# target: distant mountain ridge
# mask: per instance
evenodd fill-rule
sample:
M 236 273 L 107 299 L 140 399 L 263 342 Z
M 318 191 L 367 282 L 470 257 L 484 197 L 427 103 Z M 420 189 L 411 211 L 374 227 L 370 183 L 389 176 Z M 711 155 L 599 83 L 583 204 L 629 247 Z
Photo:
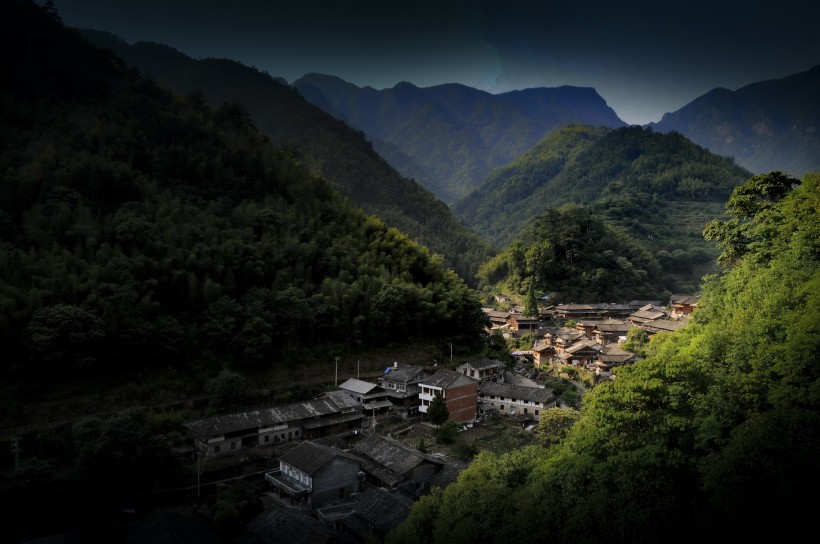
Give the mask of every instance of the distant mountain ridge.
M 214 104 L 239 102 L 244 106 L 257 125 L 273 142 L 292 146 L 302 162 L 329 180 L 338 191 L 367 212 L 378 216 L 389 225 L 416 239 L 434 252 L 443 256 L 445 263 L 469 282 L 473 280 L 478 268 L 491 254 L 488 244 L 458 221 L 446 205 L 418 183 L 402 176 L 379 155 L 360 133 L 308 102 L 282 80 L 235 61 L 223 59 L 194 59 L 166 45 L 144 42 L 130 44 L 110 33 L 93 30 L 81 30 L 82 34 L 96 45 L 110 50 L 148 76 L 179 94 L 186 95 L 201 91 L 204 99 Z
M 649 127 L 659 132 L 676 131 L 717 154 L 734 157 L 739 164 L 756 173 L 779 170 L 798 176 L 811 172 L 820 171 L 820 64 L 809 70 L 780 79 L 763 81 L 745 86 L 735 91 L 717 88 L 703 95 L 675 112 L 666 113 L 658 123 L 649 123 Z
M 495 95 L 460 84 L 447 84 L 424 88 L 403 81 L 390 89 L 376 90 L 370 87 L 361 88 L 334 76 L 310 73 L 292 83 L 307 100 L 365 133 L 379 152 L 404 175 L 413 177 L 447 203 L 451 203 L 469 194 L 492 169 L 512 161 L 553 131 L 565 125 L 576 123 L 616 128 L 625 125 L 594 89 L 577 87 L 537 88 L 509 92 Z

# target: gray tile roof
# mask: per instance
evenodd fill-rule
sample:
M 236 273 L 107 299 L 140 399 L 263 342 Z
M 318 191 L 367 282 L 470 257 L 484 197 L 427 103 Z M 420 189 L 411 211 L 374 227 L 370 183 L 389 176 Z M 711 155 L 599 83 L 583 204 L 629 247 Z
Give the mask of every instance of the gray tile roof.
M 487 358 L 468 362 L 461 365 L 462 367 L 468 365 L 476 370 L 482 370 L 494 368 L 504 368 L 506 365 L 498 359 L 490 359 Z
M 352 447 L 355 453 L 363 455 L 398 476 L 403 476 L 417 466 L 426 462 L 440 464 L 442 463 L 430 457 L 397 441 L 379 435 L 371 434 L 358 442 Z
M 282 405 L 258 410 L 219 415 L 184 424 L 190 431 L 202 437 L 218 436 L 227 433 L 266 427 L 322 416 L 354 410 L 361 407 L 350 395 L 342 391 L 333 391 L 326 393 L 324 398 L 301 402 Z
M 339 387 L 344 390 L 352 391 L 356 393 L 362 394 L 366 394 L 379 386 L 373 383 L 364 381 L 354 378 L 350 378 L 343 383 Z
M 351 455 L 336 448 L 309 441 L 305 441 L 300 444 L 279 457 L 280 460 L 305 473 L 311 475 L 336 457 L 342 457 L 360 463 L 359 459 Z
M 521 386 L 503 383 L 486 382 L 480 385 L 479 391 L 481 395 L 497 396 L 507 398 L 512 398 L 527 401 L 549 403 L 557 398 L 552 389 L 546 388 Z
M 444 389 L 452 387 L 457 387 L 478 382 L 475 379 L 468 377 L 461 373 L 456 371 L 444 369 L 440 369 L 435 374 L 428 378 L 422 380 L 421 385 L 436 387 Z
M 397 367 L 390 367 L 390 370 L 384 374 L 383 379 L 388 381 L 392 381 L 402 383 L 417 383 L 428 373 L 421 367 L 410 365 L 400 365 Z

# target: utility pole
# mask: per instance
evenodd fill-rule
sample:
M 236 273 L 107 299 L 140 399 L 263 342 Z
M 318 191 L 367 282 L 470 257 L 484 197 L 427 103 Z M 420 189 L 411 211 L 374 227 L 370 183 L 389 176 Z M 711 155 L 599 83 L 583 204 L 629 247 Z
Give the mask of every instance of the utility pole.
M 335 382 L 334 386 L 337 386 L 338 384 L 338 364 L 339 358 L 337 355 L 335 358 Z
M 21 450 L 20 442 L 22 441 L 22 437 L 18 436 L 11 439 L 11 451 L 14 456 L 14 460 L 15 474 L 18 469 L 18 462 L 19 454 Z
M 452 343 L 448 343 L 448 344 L 450 348 L 450 364 L 452 367 L 453 359 L 453 345 Z
M 357 360 L 357 379 L 360 379 L 360 362 L 361 361 Z

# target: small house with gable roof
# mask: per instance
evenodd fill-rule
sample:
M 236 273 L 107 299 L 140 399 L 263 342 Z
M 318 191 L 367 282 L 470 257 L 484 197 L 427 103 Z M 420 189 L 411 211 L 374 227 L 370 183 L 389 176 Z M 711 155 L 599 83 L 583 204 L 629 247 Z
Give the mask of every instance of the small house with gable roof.
M 283 495 L 290 497 L 291 501 L 298 500 L 301 505 L 309 504 L 314 509 L 336 501 L 349 499 L 352 495 L 359 492 L 359 473 L 361 469 L 361 459 L 335 448 L 310 441 L 305 441 L 279 457 L 279 469 L 266 473 L 265 479 Z
M 485 359 L 487 358 L 465 363 L 458 367 L 457 371 L 469 377 L 482 381 L 504 382 L 506 366 L 502 361 L 495 359 Z

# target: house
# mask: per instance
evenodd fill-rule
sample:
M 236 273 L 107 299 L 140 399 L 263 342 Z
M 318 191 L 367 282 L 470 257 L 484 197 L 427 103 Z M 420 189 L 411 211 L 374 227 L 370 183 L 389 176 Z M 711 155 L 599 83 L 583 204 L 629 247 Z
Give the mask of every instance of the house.
M 548 345 L 551 346 L 556 354 L 562 353 L 571 345 L 585 337 L 582 332 L 572 329 L 560 329 L 562 330 L 547 333 L 543 336 Z
M 440 369 L 436 373 L 420 382 L 421 389 L 419 396 L 421 403 L 419 409 L 422 413 L 426 413 L 429 406 L 436 394 L 442 395 L 449 412 L 449 419 L 459 423 L 466 422 L 474 419 L 477 414 L 477 402 L 478 380 L 468 377 L 461 373 L 453 370 Z
M 546 366 L 555 352 L 554 348 L 546 338 L 538 338 L 535 342 L 531 351 L 533 358 L 533 363 L 536 368 L 542 368 L 542 366 Z
M 245 533 L 235 541 L 239 544 L 259 544 L 276 543 L 299 544 L 356 544 L 363 541 L 354 538 L 337 530 L 332 526 L 300 510 L 272 505 L 255 517 L 247 524 Z M 167 542 L 176 542 L 174 539 Z
M 617 344 L 620 338 L 625 337 L 629 331 L 633 326 L 630 322 L 622 320 L 610 318 L 597 323 L 589 336 L 593 338 L 599 343 L 603 345 L 613 344 Z
M 378 381 L 380 386 L 387 391 L 387 397 L 392 404 L 391 413 L 404 420 L 419 416 L 419 407 L 420 403 L 419 396 L 420 389 L 419 382 L 431 374 L 423 368 L 412 365 L 400 365 L 395 362 L 393 367 L 388 367 Z
M 604 346 L 593 339 L 583 339 L 574 343 L 556 355 L 556 359 L 568 365 L 577 366 L 589 366 Z
M 353 446 L 353 451 L 356 456 L 362 459 L 362 469 L 366 474 L 367 479 L 375 485 L 389 489 L 399 489 L 411 496 L 418 496 L 424 491 L 425 481 L 443 468 L 444 462 L 420 452 L 398 441 L 376 434 L 370 434 Z
M 185 424 L 186 429 L 205 458 L 241 451 L 250 448 L 341 433 L 359 427 L 364 416 L 361 405 L 344 391 L 330 391 L 318 399 L 288 404 L 257 410 L 218 415 Z
M 660 332 L 673 332 L 685 326 L 685 323 L 678 321 L 674 321 L 662 319 L 655 320 L 640 324 L 639 327 L 650 335 Z
M 266 473 L 265 478 L 281 495 L 289 497 L 292 504 L 297 499 L 300 505 L 308 505 L 313 508 L 318 508 L 336 501 L 346 500 L 359 491 L 359 473 L 361 469 L 361 459 L 335 448 L 310 441 L 305 441 L 279 457 L 279 469 Z
M 368 487 L 354 497 L 352 502 L 344 505 L 323 508 L 317 510 L 317 518 L 325 524 L 334 526 L 342 534 L 352 536 L 354 541 L 359 543 L 370 542 L 385 542 L 387 535 L 402 523 L 407 517 L 413 505 L 413 499 L 405 495 L 380 488 Z
M 666 310 L 658 306 L 652 305 L 646 305 L 633 312 L 628 318 L 629 322 L 636 326 L 653 320 L 666 318 L 669 315 Z
M 488 403 L 502 414 L 513 416 L 524 414 L 538 419 L 543 410 L 556 406 L 557 397 L 551 389 L 539 387 L 529 387 L 504 383 L 484 382 L 480 385 L 479 401 Z
M 496 328 L 501 327 L 507 324 L 507 321 L 511 313 L 507 311 L 496 310 L 492 308 L 486 308 L 481 308 L 490 320 L 492 328 Z
M 464 363 L 457 368 L 457 371 L 465 375 L 480 381 L 491 380 L 489 381 L 503 382 L 504 380 L 506 365 L 498 359 L 481 359 L 480 360 Z
M 515 332 L 517 334 L 527 334 L 537 330 L 540 326 L 540 321 L 538 317 L 529 317 L 522 314 L 511 314 L 507 320 L 507 324 L 510 330 Z
M 386 390 L 376 384 L 353 378 L 350 378 L 339 386 L 340 389 L 346 392 L 358 402 L 362 405 L 366 416 L 381 418 L 389 415 L 389 410 L 393 403 L 388 399 Z
M 624 350 L 615 344 L 604 347 L 597 356 L 593 364 L 595 373 L 600 375 L 608 373 L 614 368 L 620 366 L 633 363 L 636 359 L 635 354 Z
M 570 319 L 574 320 L 581 319 L 590 319 L 610 317 L 625 317 L 634 311 L 631 306 L 625 304 L 603 303 L 596 303 L 594 304 L 560 304 L 555 307 L 554 312 L 555 317 L 564 320 Z
M 700 297 L 701 296 L 672 295 L 670 299 L 671 317 L 674 319 L 688 318 L 697 307 Z

